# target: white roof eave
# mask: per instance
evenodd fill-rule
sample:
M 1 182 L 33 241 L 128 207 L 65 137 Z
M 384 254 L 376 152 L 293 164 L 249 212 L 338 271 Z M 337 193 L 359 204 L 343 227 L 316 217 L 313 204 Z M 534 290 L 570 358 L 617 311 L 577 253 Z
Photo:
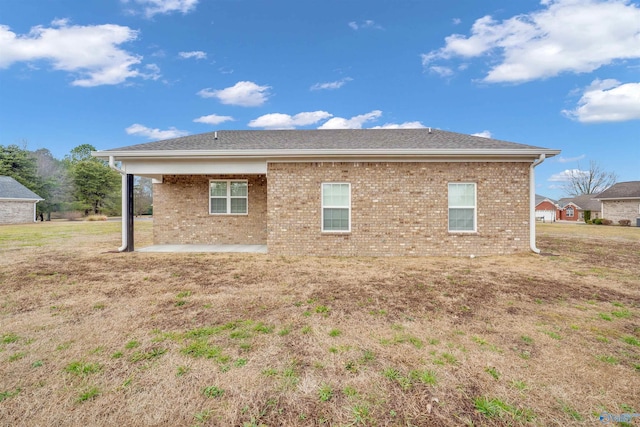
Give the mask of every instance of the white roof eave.
M 315 158 L 320 157 L 327 158 L 370 157 L 381 158 L 414 157 L 487 157 L 536 158 L 543 154 L 548 158 L 559 154 L 561 150 L 543 149 L 498 149 L 492 150 L 470 149 L 430 149 L 426 150 L 406 149 L 348 149 L 342 150 L 328 149 L 312 150 L 146 150 L 100 151 L 92 152 L 93 156 L 106 159 L 113 157 L 121 160 L 139 158 L 189 159 L 200 158 L 230 159 L 251 158 L 258 158 L 267 160 L 273 158 Z

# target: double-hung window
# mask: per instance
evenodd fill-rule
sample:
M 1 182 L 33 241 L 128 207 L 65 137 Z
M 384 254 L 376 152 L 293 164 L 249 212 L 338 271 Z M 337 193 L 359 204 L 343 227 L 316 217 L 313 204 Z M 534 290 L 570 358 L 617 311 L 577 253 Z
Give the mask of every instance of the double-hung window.
M 572 207 L 568 207 L 566 210 L 566 216 L 571 218 L 574 217 L 574 208 Z
M 210 214 L 225 215 L 242 215 L 248 213 L 248 185 L 247 180 L 210 180 Z
M 451 232 L 476 232 L 476 183 L 448 183 L 448 202 L 449 220 L 448 230 Z
M 351 228 L 350 213 L 351 215 L 351 188 L 350 183 L 322 183 L 322 232 L 350 232 Z

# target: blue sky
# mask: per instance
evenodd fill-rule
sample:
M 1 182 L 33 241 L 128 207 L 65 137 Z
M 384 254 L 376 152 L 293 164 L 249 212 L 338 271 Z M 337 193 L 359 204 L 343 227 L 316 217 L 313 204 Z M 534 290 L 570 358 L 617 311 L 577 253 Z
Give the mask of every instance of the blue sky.
M 28 142 L 28 149 L 48 148 L 58 159 L 83 142 L 104 149 L 223 129 L 429 127 L 563 150 L 561 154 L 537 167 L 538 193 L 558 198 L 567 171 L 585 167 L 594 159 L 606 170 L 617 172 L 619 181 L 640 180 L 640 3 L 622 0 L 497 0 L 493 1 L 453 0 L 448 2 L 419 0 L 110 0 L 92 1 L 62 0 L 0 0 L 0 145 Z

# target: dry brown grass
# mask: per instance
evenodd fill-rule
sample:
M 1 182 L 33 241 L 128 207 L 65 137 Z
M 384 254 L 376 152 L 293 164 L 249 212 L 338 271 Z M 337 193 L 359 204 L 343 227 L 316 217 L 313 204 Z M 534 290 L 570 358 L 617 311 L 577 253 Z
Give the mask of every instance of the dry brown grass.
M 540 227 L 539 247 L 555 256 L 526 255 L 478 258 L 316 258 L 237 254 L 122 254 L 110 252 L 119 245 L 119 223 L 106 222 L 52 223 L 0 227 L 0 424 L 5 425 L 228 425 L 232 426 L 327 425 L 567 425 L 594 422 L 603 410 L 613 414 L 640 411 L 640 239 L 617 236 L 619 227 L 581 227 L 580 232 L 551 224 Z M 150 243 L 151 222 L 136 223 L 137 246 Z M 495 404 L 483 413 L 479 410 L 482 397 Z M 640 229 L 624 229 L 639 236 Z

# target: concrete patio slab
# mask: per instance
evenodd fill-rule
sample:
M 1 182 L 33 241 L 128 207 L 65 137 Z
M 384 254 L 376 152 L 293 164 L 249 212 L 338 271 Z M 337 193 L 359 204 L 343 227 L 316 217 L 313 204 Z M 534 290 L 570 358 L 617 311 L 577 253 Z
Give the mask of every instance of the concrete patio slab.
M 155 245 L 138 249 L 135 252 L 154 253 L 234 253 L 267 253 L 267 245 L 226 245 L 228 244 L 210 245 L 186 244 L 184 245 Z

